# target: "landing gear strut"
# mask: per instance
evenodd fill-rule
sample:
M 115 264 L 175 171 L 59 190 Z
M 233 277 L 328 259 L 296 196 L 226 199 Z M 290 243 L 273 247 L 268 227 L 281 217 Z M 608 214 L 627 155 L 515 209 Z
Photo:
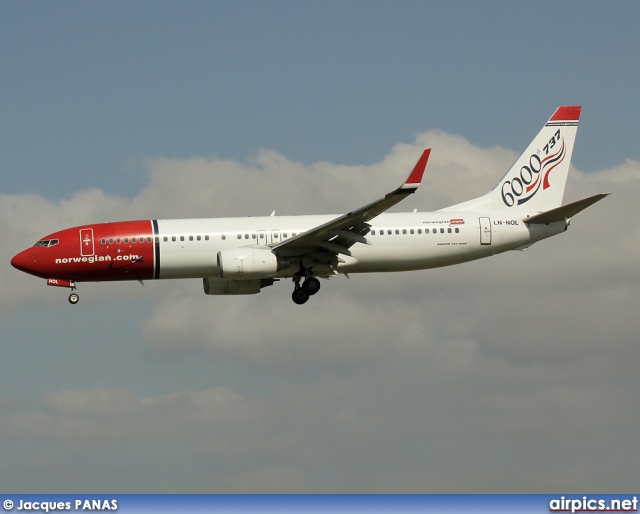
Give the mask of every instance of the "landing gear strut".
M 314 295 L 320 290 L 320 281 L 314 277 L 307 277 L 301 286 L 300 284 L 300 277 L 294 278 L 295 287 L 292 295 L 292 299 L 297 305 L 301 305 L 307 302 L 310 296 Z

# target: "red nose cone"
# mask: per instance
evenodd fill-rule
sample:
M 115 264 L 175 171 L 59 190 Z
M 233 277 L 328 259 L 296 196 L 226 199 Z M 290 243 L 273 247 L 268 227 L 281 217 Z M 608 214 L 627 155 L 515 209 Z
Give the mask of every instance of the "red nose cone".
M 11 261 L 11 265 L 17 269 L 24 272 L 29 273 L 33 273 L 36 264 L 36 260 L 31 249 L 22 252 L 13 257 Z

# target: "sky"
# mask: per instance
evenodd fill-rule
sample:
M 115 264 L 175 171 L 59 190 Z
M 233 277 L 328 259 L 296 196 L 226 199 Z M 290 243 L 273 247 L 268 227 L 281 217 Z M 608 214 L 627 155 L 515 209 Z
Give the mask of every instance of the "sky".
M 313 2 L 1 2 L 0 7 L 0 281 L 0 483 L 6 492 L 51 493 L 464 493 L 617 492 L 635 490 L 640 472 L 639 430 L 640 232 L 632 217 L 640 193 L 639 6 L 636 2 L 406 2 Z M 574 218 L 568 232 L 527 249 L 449 268 L 398 274 L 350 275 L 325 282 L 321 292 L 302 308 L 290 302 L 291 284 L 283 281 L 253 296 L 205 296 L 199 280 L 79 284 L 80 304 L 67 303 L 68 292 L 11 268 L 10 258 L 47 234 L 70 226 L 114 220 L 346 212 L 372 201 L 401 183 L 424 147 L 433 149 L 421 189 L 393 210 L 436 210 L 480 195 L 491 189 L 559 105 L 583 105 L 565 202 L 608 191 L 614 194 Z

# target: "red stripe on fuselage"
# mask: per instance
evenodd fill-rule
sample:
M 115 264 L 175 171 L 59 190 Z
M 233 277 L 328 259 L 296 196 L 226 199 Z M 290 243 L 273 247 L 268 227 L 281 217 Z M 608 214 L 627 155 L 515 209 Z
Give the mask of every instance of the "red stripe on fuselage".
M 30 265 L 24 271 L 43 278 L 65 279 L 77 282 L 88 281 L 107 281 L 152 279 L 154 275 L 155 249 L 152 222 L 148 220 L 140 220 L 80 226 L 67 229 L 45 236 L 43 240 L 59 239 L 59 243 L 50 247 L 34 247 L 24 251 L 28 258 L 22 259 Z

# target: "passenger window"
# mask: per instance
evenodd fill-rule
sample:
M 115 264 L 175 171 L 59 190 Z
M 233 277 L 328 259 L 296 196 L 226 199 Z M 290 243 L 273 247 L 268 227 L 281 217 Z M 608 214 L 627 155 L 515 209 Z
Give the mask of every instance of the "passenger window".
M 205 235 L 205 240 L 208 241 L 209 239 L 209 235 Z
M 442 229 L 441 227 L 440 232 L 440 233 L 444 233 L 445 232 L 443 227 Z
M 414 234 L 414 229 L 410 229 L 410 234 Z
M 226 235 L 222 234 L 224 235 L 221 236 L 222 240 L 226 240 Z
M 197 235 L 197 241 L 201 241 L 201 236 L 199 235 Z
M 289 235 L 285 232 L 284 234 L 283 232 L 283 238 L 287 238 L 288 236 Z
M 387 230 L 388 235 L 392 235 L 392 230 L 390 229 Z
M 137 238 L 136 237 L 132 237 L 131 241 L 132 243 L 136 243 L 137 242 Z
M 455 228 L 455 233 L 459 233 L 460 229 L 459 228 Z
M 448 228 L 447 231 L 448 233 L 452 233 L 452 229 L 450 228 Z
M 102 245 L 106 244 L 106 239 L 102 238 L 101 240 L 101 244 L 104 244 Z
M 147 242 L 151 243 L 152 242 L 152 238 L 151 237 L 147 237 Z
M 172 242 L 175 242 L 176 240 L 176 236 L 172 236 Z
M 422 229 L 419 228 L 418 230 L 417 228 L 417 232 L 419 235 L 422 234 Z
M 262 233 L 260 233 L 259 236 L 260 239 L 263 239 L 264 238 L 264 234 Z
M 252 239 L 255 239 L 253 240 L 257 239 L 257 234 L 253 233 L 252 235 Z
M 245 239 L 249 239 L 249 234 L 247 234 L 249 233 L 245 234 Z
M 115 241 L 111 238 L 109 238 L 109 244 L 113 244 L 114 242 Z
M 121 242 L 121 238 L 117 238 L 116 241 L 117 244 L 120 244 Z
M 189 237 L 189 241 L 193 241 L 193 237 L 191 234 Z
M 241 234 L 237 234 L 237 239 L 241 239 Z
M 184 241 L 184 236 L 180 236 L 180 241 Z

